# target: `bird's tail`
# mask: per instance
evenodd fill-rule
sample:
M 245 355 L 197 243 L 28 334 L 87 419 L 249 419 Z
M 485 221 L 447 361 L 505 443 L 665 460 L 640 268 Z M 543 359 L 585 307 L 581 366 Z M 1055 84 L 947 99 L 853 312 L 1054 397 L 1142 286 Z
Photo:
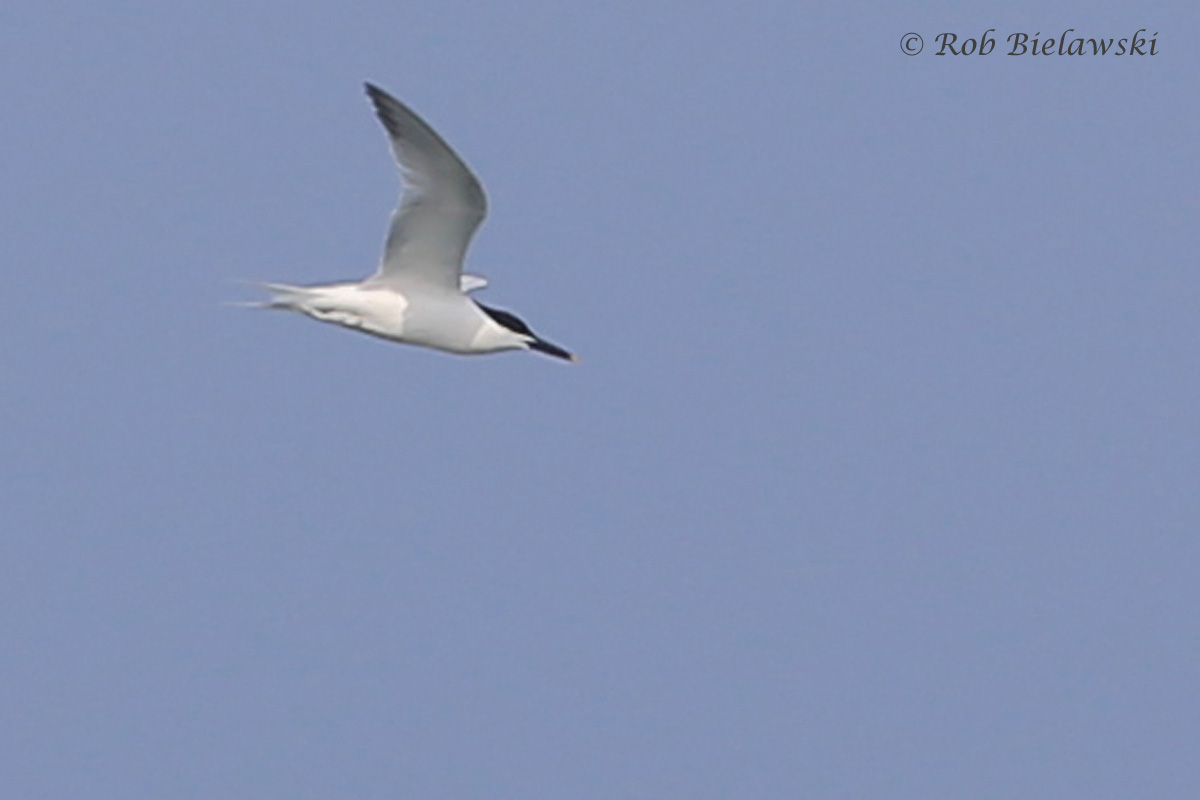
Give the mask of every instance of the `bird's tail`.
M 236 307 L 290 310 L 301 310 L 305 305 L 305 301 L 311 297 L 313 291 L 308 287 L 304 287 L 278 283 L 256 282 L 252 284 L 272 295 L 269 299 L 257 301 L 238 301 L 225 303 L 227 305 Z

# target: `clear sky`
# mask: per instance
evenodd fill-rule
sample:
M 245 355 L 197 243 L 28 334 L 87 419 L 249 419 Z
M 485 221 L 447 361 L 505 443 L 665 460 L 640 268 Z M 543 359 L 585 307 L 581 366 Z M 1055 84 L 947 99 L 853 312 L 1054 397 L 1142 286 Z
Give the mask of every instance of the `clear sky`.
M 40 2 L 0 8 L 0 635 L 0 796 L 7 798 L 622 798 L 1191 798 L 1200 796 L 1200 230 L 1199 6 L 1192 2 L 466 2 Z M 374 269 L 398 186 L 383 134 L 361 90 L 370 79 L 425 115 L 478 172 L 492 203 L 467 265 L 492 281 L 481 300 L 520 313 L 541 335 L 582 355 L 578 366 L 523 352 L 467 359 L 391 344 L 298 318 L 223 306 L 258 296 L 243 280 L 310 282 L 362 277 Z M 1067 28 L 1089 39 L 1156 35 L 1155 56 L 1007 56 L 1010 33 L 1055 39 Z M 998 44 L 988 56 L 937 56 L 937 33 L 976 38 L 991 27 Z M 925 37 L 921 55 L 901 51 L 906 32 Z

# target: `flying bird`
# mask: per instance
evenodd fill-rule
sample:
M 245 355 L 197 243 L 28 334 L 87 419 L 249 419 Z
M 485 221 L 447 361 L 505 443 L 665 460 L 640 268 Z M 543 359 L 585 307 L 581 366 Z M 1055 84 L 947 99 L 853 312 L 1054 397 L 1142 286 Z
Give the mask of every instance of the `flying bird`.
M 486 215 L 486 199 L 481 183 L 449 145 L 411 109 L 378 87 L 367 82 L 365 89 L 387 134 L 403 185 L 400 202 L 393 214 L 381 261 L 375 273 L 361 282 L 344 282 L 305 286 L 276 283 L 261 284 L 273 296 L 267 301 L 251 305 L 298 312 L 316 319 L 393 341 L 459 354 L 479 354 L 513 350 L 533 350 L 568 361 L 578 360 L 572 353 L 539 337 L 515 314 L 478 303 L 468 294 L 487 285 L 487 279 L 462 272 L 462 264 L 472 236 Z

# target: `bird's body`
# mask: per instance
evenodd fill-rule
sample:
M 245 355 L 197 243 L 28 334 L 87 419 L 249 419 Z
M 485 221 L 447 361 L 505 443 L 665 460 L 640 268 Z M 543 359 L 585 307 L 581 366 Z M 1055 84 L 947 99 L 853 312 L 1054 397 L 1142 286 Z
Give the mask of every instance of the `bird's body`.
M 363 281 L 304 286 L 273 283 L 263 285 L 273 295 L 266 307 L 297 311 L 313 318 L 394 341 L 460 354 L 478 354 L 529 348 L 566 360 L 576 360 L 572 354 L 538 337 L 514 314 L 478 304 L 467 293 L 487 285 L 487 280 L 460 272 L 473 233 L 486 214 L 486 200 L 480 183 L 452 149 L 416 114 L 383 91 L 367 83 L 367 91 L 384 126 L 406 188 L 393 217 L 381 263 L 375 274 Z
M 323 322 L 333 323 L 389 340 L 462 354 L 488 353 L 511 349 L 522 349 L 526 346 L 512 337 L 511 332 L 491 318 L 482 307 L 461 292 L 444 290 L 421 290 L 415 303 L 404 292 L 388 287 L 362 282 L 301 286 L 282 284 L 265 284 L 274 296 L 270 303 L 271 307 L 297 311 Z

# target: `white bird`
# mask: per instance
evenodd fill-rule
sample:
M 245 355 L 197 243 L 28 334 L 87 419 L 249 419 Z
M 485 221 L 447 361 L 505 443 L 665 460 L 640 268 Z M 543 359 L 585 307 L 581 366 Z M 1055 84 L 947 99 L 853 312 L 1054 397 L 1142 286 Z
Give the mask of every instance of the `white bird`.
M 487 286 L 487 279 L 460 271 L 472 236 L 486 214 L 486 198 L 479 180 L 439 135 L 411 109 L 369 82 L 365 89 L 389 137 L 391 150 L 400 170 L 403 186 L 400 204 L 394 212 L 378 271 L 364 281 L 304 286 L 273 283 L 262 284 L 274 296 L 258 306 L 299 312 L 320 321 L 332 323 L 394 341 L 460 354 L 478 354 L 520 349 L 534 350 L 569 361 L 578 360 L 573 354 L 540 338 L 516 315 L 475 302 L 467 293 Z

